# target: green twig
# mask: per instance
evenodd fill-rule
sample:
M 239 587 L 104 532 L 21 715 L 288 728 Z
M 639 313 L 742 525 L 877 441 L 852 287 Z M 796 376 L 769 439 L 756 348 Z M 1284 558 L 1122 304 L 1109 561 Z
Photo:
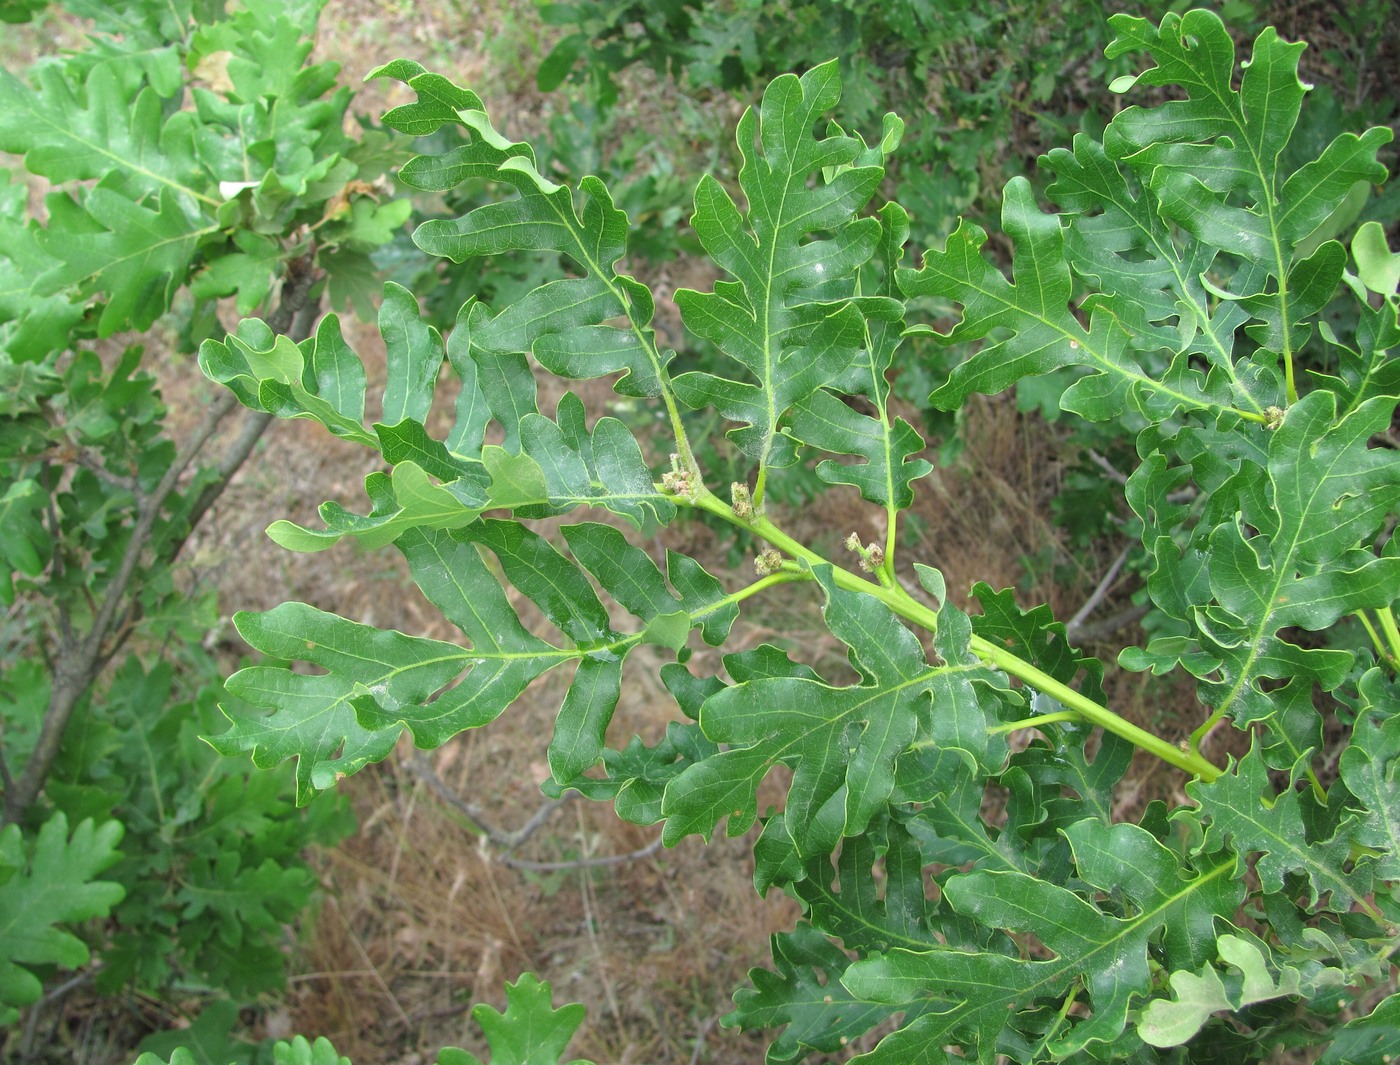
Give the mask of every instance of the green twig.
M 1388 654 L 1383 640 L 1364 609 L 1355 611 L 1354 615 L 1362 625 L 1371 640 L 1378 657 L 1387 658 Z
M 1396 632 L 1394 619 L 1388 608 L 1381 608 L 1377 613 L 1382 629 L 1385 629 L 1385 636 L 1378 630 L 1364 610 L 1357 610 L 1354 614 L 1367 633 L 1379 659 L 1389 664 L 1392 670 L 1400 670 L 1400 646 L 1400 633 Z
M 1387 606 L 1377 610 L 1377 616 L 1390 652 L 1382 652 L 1382 656 L 1388 659 L 1393 668 L 1400 665 L 1400 631 L 1391 608 Z
M 1226 707 L 1222 705 L 1216 708 L 1190 735 L 1187 742 L 1191 751 L 1199 753 L 1199 748 L 1204 739 L 1226 714 Z
M 974 654 L 1057 701 L 1086 720 L 1126 740 L 1161 759 L 1209 783 L 1224 772 L 1194 749 L 1182 749 L 1134 724 L 1027 662 L 1005 648 L 974 634 L 968 646 Z M 786 534 L 764 515 L 757 515 L 744 526 L 782 552 L 811 565 L 828 565 L 832 567 L 835 584 L 845 589 L 873 595 L 900 617 L 932 632 L 937 630 L 937 612 L 914 599 L 902 586 L 886 587 L 836 565 Z M 694 506 L 707 510 L 732 523 L 736 521 L 731 508 L 707 492 L 687 500 Z
M 1032 728 L 1038 728 L 1044 725 L 1062 722 L 1077 722 L 1083 720 L 1081 715 L 1075 711 L 1066 710 L 1032 717 L 988 728 L 988 733 L 995 735 Z

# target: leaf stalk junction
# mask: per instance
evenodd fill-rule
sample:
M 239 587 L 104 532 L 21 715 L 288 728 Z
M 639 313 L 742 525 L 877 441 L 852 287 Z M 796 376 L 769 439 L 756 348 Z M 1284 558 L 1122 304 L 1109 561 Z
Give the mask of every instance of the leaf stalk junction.
M 1061 703 L 1067 710 L 996 727 L 994 733 L 1077 719 L 1086 721 L 1131 742 L 1135 746 L 1208 783 L 1219 777 L 1223 771 L 1193 748 L 1183 749 L 1140 727 L 1056 679 L 1006 649 L 974 634 L 968 646 L 978 657 Z M 844 589 L 869 595 L 886 605 L 894 614 L 934 634 L 938 629 L 938 613 L 916 599 L 898 583 L 888 580 L 894 553 L 888 550 L 879 571 L 885 579 L 877 583 L 835 563 L 790 536 L 760 512 L 745 520 L 735 516 L 733 508 L 703 487 L 687 496 L 676 496 L 677 500 L 747 529 L 779 551 L 810 566 L 830 565 L 837 585 Z M 785 583 L 777 578 L 802 579 L 788 572 L 767 577 L 743 590 L 750 595 L 772 586 L 763 582 Z

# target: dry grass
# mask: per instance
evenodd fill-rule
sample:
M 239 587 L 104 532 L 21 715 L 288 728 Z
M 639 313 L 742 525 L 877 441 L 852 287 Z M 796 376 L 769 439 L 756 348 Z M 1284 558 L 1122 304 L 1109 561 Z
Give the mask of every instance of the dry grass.
M 697 1039 L 714 1041 L 720 1060 L 758 1060 L 754 1043 L 718 1031 L 712 1020 L 767 936 L 792 921 L 792 906 L 779 898 L 758 905 L 747 882 L 748 850 L 742 841 L 717 842 L 706 849 L 693 843 L 619 867 L 530 874 L 508 868 L 451 817 L 417 778 L 392 769 L 363 777 L 351 790 L 366 826 L 355 840 L 326 857 L 322 871 L 329 898 L 307 948 L 308 974 L 297 978 L 288 1006 L 296 1030 L 325 1032 L 356 1061 L 400 1061 L 449 1043 L 481 1051 L 480 1034 L 464 1013 L 476 1001 L 503 1006 L 503 983 L 528 970 L 553 982 L 557 1001 L 583 1001 L 590 1011 L 572 1052 L 604 1062 L 689 1062 Z M 653 839 L 656 831 L 621 825 L 607 811 L 572 802 L 562 805 L 528 848 L 539 859 L 563 859 L 636 849 Z M 485 767 L 506 763 L 489 787 L 506 784 L 499 806 L 502 818 L 537 807 L 510 764 L 531 754 L 505 731 L 452 744 L 438 760 L 442 774 L 469 795 L 478 790 Z

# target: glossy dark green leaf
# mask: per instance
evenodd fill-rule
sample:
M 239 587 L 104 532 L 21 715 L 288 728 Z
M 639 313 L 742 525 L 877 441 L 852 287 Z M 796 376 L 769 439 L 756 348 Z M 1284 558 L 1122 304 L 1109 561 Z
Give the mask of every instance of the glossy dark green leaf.
M 864 343 L 864 318 L 846 299 L 854 294 L 855 271 L 875 252 L 882 227 L 876 219 L 853 217 L 875 193 L 883 174 L 882 157 L 840 131 L 818 138 L 813 126 L 840 98 L 840 78 L 834 61 L 814 68 L 800 78 L 785 74 L 768 86 L 760 109 L 747 111 L 738 126 L 738 144 L 744 159 L 738 182 L 747 202 L 743 212 L 717 180 L 707 176 L 697 185 L 692 225 L 709 255 L 730 276 L 707 294 L 684 289 L 675 294 L 687 327 L 718 346 L 746 374 L 742 381 L 697 371 L 676 379 L 677 395 L 691 407 L 713 405 L 723 416 L 744 426 L 730 435 L 762 467 L 791 465 L 792 445 L 779 436 L 780 420 L 788 409 L 848 369 Z M 831 176 L 809 183 L 825 167 Z
M 1201 812 L 1210 818 L 1202 847 L 1217 848 L 1229 842 L 1237 855 L 1237 872 L 1241 875 L 1249 855 L 1258 854 L 1252 865 L 1265 891 L 1281 891 L 1286 873 L 1299 872 L 1307 878 L 1311 905 L 1317 906 L 1321 895 L 1327 894 L 1326 907 L 1343 913 L 1363 898 L 1371 886 L 1370 870 L 1351 868 L 1351 838 L 1355 823 L 1346 826 L 1330 839 L 1311 839 L 1305 829 L 1297 792 L 1289 790 L 1277 795 L 1267 780 L 1265 767 L 1257 750 L 1252 750 L 1229 772 L 1209 784 L 1193 782 L 1187 792 L 1200 804 Z
M 890 1004 L 923 1003 L 936 1007 L 882 1041 L 875 1051 L 856 1060 L 873 1063 L 942 1059 L 924 1056 L 922 1048 L 958 1041 L 982 1054 L 991 1053 L 997 1033 L 1044 995 L 1061 995 L 1082 980 L 1090 1012 L 1064 1028 L 1051 1044 L 1056 1055 L 1066 1055 L 1095 1041 L 1116 1039 L 1125 1027 L 1134 997 L 1146 995 L 1152 988 L 1148 944 L 1169 921 L 1195 910 L 1192 922 L 1198 929 L 1216 910 L 1215 884 L 1229 879 L 1233 863 L 1225 861 L 1196 872 L 1182 868 L 1177 857 L 1142 830 L 1130 825 L 1105 826 L 1093 820 L 1076 825 L 1075 852 L 1085 879 L 1112 881 L 1094 887 L 1121 892 L 1131 905 L 1124 915 L 1105 912 L 1075 893 L 1019 872 L 977 872 L 954 876 L 943 886 L 944 895 L 955 910 L 991 927 L 1032 933 L 1053 957 L 1048 958 L 937 948 L 919 951 L 896 949 L 856 962 L 841 981 L 860 999 Z M 1133 865 L 1133 878 L 1123 883 L 1122 868 Z

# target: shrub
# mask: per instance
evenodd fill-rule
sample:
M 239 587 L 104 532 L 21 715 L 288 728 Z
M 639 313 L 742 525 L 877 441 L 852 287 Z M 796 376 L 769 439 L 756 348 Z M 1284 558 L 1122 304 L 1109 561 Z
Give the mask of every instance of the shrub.
M 389 373 L 380 422 L 364 427 L 364 373 L 331 317 L 299 344 L 254 321 L 201 349 L 201 367 L 253 409 L 310 419 L 380 452 L 392 471 L 368 477 L 366 513 L 325 504 L 323 529 L 276 521 L 268 532 L 292 550 L 317 550 L 345 538 L 400 550 L 423 594 L 464 634 L 466 646 L 374 629 L 296 602 L 235 618 L 241 635 L 271 660 L 230 677 L 227 689 L 265 713 L 237 714 L 216 745 L 269 765 L 294 756 L 300 800 L 387 756 L 405 730 L 423 750 L 493 721 L 546 670 L 574 666 L 548 749 L 552 790 L 611 800 L 622 819 L 663 826 L 664 841 L 755 830 L 756 888 L 795 895 L 805 919 L 773 940 L 774 966 L 737 993 L 729 1024 L 776 1029 L 772 1062 L 866 1046 L 860 1062 L 946 1061 L 954 1044 L 984 1060 L 1265 1060 L 1280 1047 L 1333 1041 L 1323 1061 L 1361 1060 L 1392 1044 L 1397 1000 L 1342 1014 L 1388 989 L 1396 923 L 1396 600 L 1400 569 L 1392 516 L 1400 488 L 1390 424 L 1396 407 L 1397 260 L 1372 222 L 1340 244 L 1347 196 L 1384 180 L 1385 128 L 1342 134 L 1300 163 L 1283 164 L 1304 96 L 1296 46 L 1265 28 L 1242 75 L 1221 19 L 1195 10 L 1159 22 L 1114 15 L 1108 57 L 1136 56 L 1141 72 L 1114 85 L 1177 89 L 1176 98 L 1120 110 L 1099 140 L 1082 134 L 1046 158 L 1057 213 L 1044 212 L 1020 176 L 1003 191 L 1002 226 L 1014 249 L 1009 278 L 983 256 L 987 233 L 965 222 L 916 267 L 904 265 L 908 216 L 897 203 L 870 209 L 903 126 L 892 114 L 871 144 L 825 119 L 841 95 L 834 64 L 778 78 L 739 123 L 741 205 L 710 176 L 696 185 L 694 230 L 727 279 L 675 296 L 689 327 L 728 356 L 727 373 L 673 373 L 651 327 L 652 293 L 619 269 L 628 223 L 596 177 L 571 190 L 539 174 L 532 151 L 495 131 L 479 97 L 406 60 L 378 69 L 419 94 L 385 121 L 415 135 L 460 125 L 464 144 L 405 163 L 400 180 L 433 193 L 483 178 L 514 188 L 515 197 L 418 228 L 419 247 L 456 261 L 529 249 L 567 257 L 569 271 L 502 308 L 467 300 L 444 344 L 402 289 L 386 290 Z M 917 430 L 890 412 L 890 372 L 915 344 L 948 344 L 964 356 L 928 401 L 943 410 L 1053 369 L 1073 372 L 1059 407 L 1085 420 L 1141 419 L 1127 491 L 1149 563 L 1148 593 L 1170 626 L 1119 665 L 1195 677 L 1203 718 L 1179 747 L 1104 705 L 1101 663 L 1076 651 L 1051 613 L 979 584 L 972 617 L 952 606 L 936 569 L 900 558 L 898 523 L 928 465 Z M 817 475 L 861 494 L 886 535 L 825 558 L 775 524 L 764 502 L 805 448 L 827 454 Z M 860 679 L 829 678 L 770 645 L 726 655 L 720 677 L 687 668 L 695 641 L 722 646 L 746 600 L 816 601 Z M 726 583 L 674 550 L 659 565 L 618 527 L 648 532 L 703 511 L 763 542 L 752 579 Z M 630 652 L 645 643 L 675 652 L 659 673 L 678 710 L 661 741 L 609 747 L 606 734 Z M 552 413 L 538 409 L 533 368 L 573 380 L 613 375 L 618 394 L 656 404 L 670 441 L 638 435 L 566 392 Z M 1112 795 L 1136 749 L 1183 772 L 1186 802 L 1116 822 Z M 709 406 L 730 423 L 751 475 L 729 487 L 709 483 L 681 413 Z M 906 321 L 908 302 L 933 296 L 961 310 L 946 334 Z M 443 361 L 452 371 L 452 428 L 439 440 L 425 430 Z M 553 542 L 530 524 L 586 506 L 617 519 L 564 524 Z M 792 771 L 782 807 L 759 810 L 756 788 L 780 765 Z M 1357 316 L 1354 337 L 1318 324 L 1338 301 Z M 507 588 L 537 605 L 549 628 L 534 632 L 517 614 Z M 1224 727 L 1249 734 L 1241 758 L 1212 755 Z M 1347 737 L 1335 763 L 1323 757 L 1323 724 Z M 1370 635 L 1349 639 L 1348 616 Z
M 362 302 L 372 251 L 408 217 L 406 201 L 380 203 L 374 183 L 394 157 L 385 133 L 352 138 L 342 129 L 350 93 L 336 88 L 334 64 L 306 65 L 319 4 L 140 2 L 110 4 L 70 0 L 69 13 L 89 20 L 92 36 L 83 51 L 35 61 L 27 79 L 0 70 L 0 149 L 23 157 L 24 173 L 0 173 L 0 594 L 7 608 L 0 694 L 0 780 L 4 789 L 0 858 L 0 1019 L 7 1025 L 61 975 L 47 1006 L 91 977 L 102 992 L 131 989 L 165 998 L 246 1000 L 283 983 L 285 926 L 307 903 L 314 883 L 300 852 L 348 830 L 343 805 L 296 811 L 283 784 L 217 757 L 196 735 L 212 726 L 217 665 L 198 648 L 218 613 L 207 595 L 193 594 L 174 566 L 183 546 L 253 448 L 270 417 L 246 414 L 232 435 L 233 398 L 215 399 L 186 436 L 173 431 L 153 370 L 159 363 L 128 335 L 154 329 L 155 346 L 188 350 L 219 335 L 218 301 L 264 316 L 281 332 L 304 336 L 324 300 Z M 7 1051 L 24 1061 L 42 1052 L 33 1011 L 24 1030 L 7 1033 Z M 0 17 L 18 23 L 42 5 L 5 3 Z

